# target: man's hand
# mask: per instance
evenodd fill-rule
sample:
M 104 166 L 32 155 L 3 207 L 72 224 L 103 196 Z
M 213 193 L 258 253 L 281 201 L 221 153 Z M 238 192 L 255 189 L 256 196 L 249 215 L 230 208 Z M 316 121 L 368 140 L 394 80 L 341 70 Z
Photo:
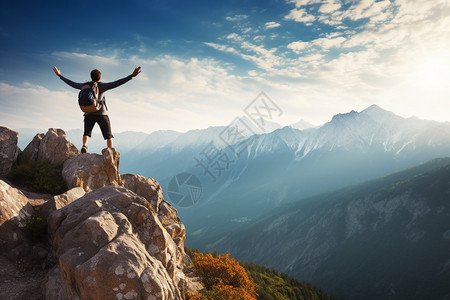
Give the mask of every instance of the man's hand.
M 54 71 L 56 75 L 60 77 L 61 75 L 61 73 L 59 69 L 55 66 L 53 67 L 53 71 Z
M 141 67 L 139 66 L 140 67 L 135 68 L 132 74 L 131 75 L 132 77 L 136 77 L 141 71 L 140 72 Z

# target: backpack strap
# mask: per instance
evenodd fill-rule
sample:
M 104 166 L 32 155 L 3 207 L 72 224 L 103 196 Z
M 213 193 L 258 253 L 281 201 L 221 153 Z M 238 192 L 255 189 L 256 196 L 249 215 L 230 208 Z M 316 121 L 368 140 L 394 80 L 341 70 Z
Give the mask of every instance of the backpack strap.
M 98 101 L 99 100 L 101 99 L 98 99 L 99 95 L 99 93 L 98 82 L 94 82 L 90 81 L 92 82 L 87 82 L 86 84 L 81 87 L 81 90 L 85 89 L 90 88 L 93 90 L 95 97 Z
M 91 88 L 92 86 L 92 89 L 94 93 L 96 99 L 100 100 L 99 97 L 99 93 L 98 82 L 93 82 Z

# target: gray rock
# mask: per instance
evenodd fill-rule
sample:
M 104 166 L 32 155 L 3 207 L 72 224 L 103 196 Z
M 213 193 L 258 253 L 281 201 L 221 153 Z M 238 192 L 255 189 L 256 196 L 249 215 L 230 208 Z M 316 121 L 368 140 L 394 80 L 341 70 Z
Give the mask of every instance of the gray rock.
M 171 205 L 167 201 L 163 200 L 159 205 L 158 216 L 161 222 L 176 244 L 180 247 L 184 247 L 184 243 L 186 236 L 186 230 L 184 225 L 179 218 L 177 210 Z
M 126 188 L 147 199 L 153 207 L 154 211 L 158 211 L 160 203 L 163 201 L 163 193 L 161 188 L 159 184 L 155 179 L 133 174 L 125 174 L 121 175 L 122 185 Z
M 4 176 L 9 173 L 14 163 L 15 163 L 20 152 L 20 150 L 17 145 L 18 139 L 18 133 L 5 127 L 0 127 L 0 176 Z
M 43 133 L 37 133 L 32 140 L 26 147 L 23 152 L 23 155 L 26 156 L 32 160 L 38 160 L 39 158 L 39 147 L 44 135 Z
M 29 204 L 28 199 L 23 193 L 7 184 L 2 180 L 0 180 L 0 254 L 4 255 L 11 259 L 16 259 L 27 254 L 30 249 L 30 244 L 28 239 L 24 233 L 23 228 L 34 212 L 33 207 Z
M 119 174 L 119 167 L 120 153 L 114 149 L 108 148 L 102 149 L 102 155 L 89 153 L 82 154 L 71 158 L 66 161 L 63 166 L 62 175 L 69 188 L 78 187 L 82 187 L 87 192 L 110 185 L 121 185 L 122 180 Z
M 123 186 L 128 189 L 145 198 L 152 206 L 157 213 L 159 219 L 169 234 L 177 245 L 183 247 L 185 239 L 186 233 L 185 227 L 179 218 L 177 210 L 166 201 L 164 200 L 162 189 L 159 184 L 155 179 L 133 174 L 121 175 Z
M 59 195 L 54 196 L 43 204 L 39 211 L 39 215 L 46 219 L 52 212 L 61 208 L 84 196 L 85 192 L 82 187 L 75 187 L 64 193 Z
M 60 129 L 50 128 L 45 135 L 43 134 L 37 134 L 26 148 L 24 149 L 23 154 L 35 160 L 41 159 L 50 161 L 51 164 L 55 167 L 62 167 L 63 164 L 68 158 L 76 156 L 80 154 L 79 150 L 68 140 L 64 130 Z

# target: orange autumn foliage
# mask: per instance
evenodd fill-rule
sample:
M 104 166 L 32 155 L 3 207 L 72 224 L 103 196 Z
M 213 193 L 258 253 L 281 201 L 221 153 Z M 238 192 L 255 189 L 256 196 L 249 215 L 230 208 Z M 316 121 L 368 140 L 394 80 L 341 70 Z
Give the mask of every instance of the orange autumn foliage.
M 197 273 L 201 278 L 205 288 L 201 295 L 192 296 L 191 299 L 196 300 L 204 300 L 208 299 L 221 300 L 256 300 L 256 285 L 248 276 L 245 270 L 235 258 L 231 258 L 229 253 L 215 257 L 209 253 L 205 255 L 194 253 L 194 267 Z

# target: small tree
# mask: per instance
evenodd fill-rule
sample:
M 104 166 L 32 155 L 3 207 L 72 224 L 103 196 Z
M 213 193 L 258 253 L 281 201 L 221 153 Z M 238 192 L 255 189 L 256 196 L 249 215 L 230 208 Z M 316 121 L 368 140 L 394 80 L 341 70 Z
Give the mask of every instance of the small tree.
M 245 270 L 235 258 L 230 258 L 230 254 L 220 255 L 215 257 L 209 253 L 205 255 L 194 253 L 194 267 L 206 288 L 201 295 L 192 296 L 191 299 L 238 300 L 256 300 L 257 295 L 255 283 L 249 278 Z

